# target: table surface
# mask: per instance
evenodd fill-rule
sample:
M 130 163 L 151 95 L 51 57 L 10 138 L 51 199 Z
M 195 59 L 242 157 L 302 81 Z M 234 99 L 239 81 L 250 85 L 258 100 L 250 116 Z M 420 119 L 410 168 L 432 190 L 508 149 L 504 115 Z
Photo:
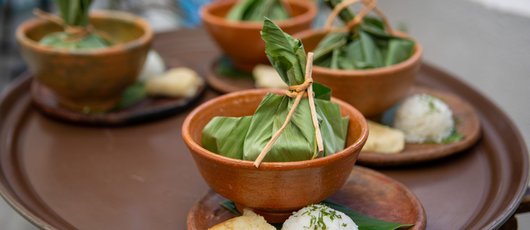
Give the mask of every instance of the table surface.
M 113 226 L 119 228 L 143 228 L 142 220 L 158 221 L 162 226 L 181 226 L 185 224 L 186 212 L 208 189 L 196 169 L 180 137 L 180 127 L 186 113 L 156 122 L 120 128 L 90 128 L 73 126 L 50 120 L 33 110 L 29 105 L 29 97 L 19 99 L 23 102 L 19 109 L 25 111 L 24 122 L 17 126 L 16 151 L 20 153 L 17 160 L 26 180 L 31 186 L 30 191 L 46 210 L 53 210 L 49 217 L 62 226 Z M 429 66 L 423 66 L 417 83 L 466 96 L 466 100 L 479 102 L 475 107 L 493 109 L 478 114 L 485 125 L 484 136 L 475 147 L 458 156 L 436 162 L 403 168 L 381 169 L 380 171 L 404 183 L 419 197 L 425 207 L 428 218 L 428 229 L 453 229 L 465 226 L 471 228 L 490 226 L 492 220 L 504 221 L 518 204 L 522 190 L 526 183 L 526 151 L 515 146 L 505 146 L 503 142 L 507 139 L 521 142 L 521 138 L 507 117 L 493 105 L 459 81 Z M 190 67 L 204 75 L 211 62 L 220 54 L 202 29 L 159 34 L 154 46 L 168 63 Z M 126 217 L 130 222 L 112 222 Z M 211 98 L 217 95 L 210 91 L 205 99 Z M 496 155 L 495 152 L 505 152 L 511 156 Z M 506 170 L 514 165 L 520 168 Z M 499 122 L 498 126 L 490 122 Z M 124 204 L 130 206 L 124 210 Z M 485 188 L 499 188 L 494 190 Z

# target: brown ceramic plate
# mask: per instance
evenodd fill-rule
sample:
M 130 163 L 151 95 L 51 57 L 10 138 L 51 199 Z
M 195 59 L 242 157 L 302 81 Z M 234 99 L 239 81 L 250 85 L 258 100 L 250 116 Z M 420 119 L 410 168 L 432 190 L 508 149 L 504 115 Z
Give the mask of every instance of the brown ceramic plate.
M 115 128 L 78 126 L 55 121 L 44 117 L 31 105 L 30 92 L 31 80 L 22 78 L 7 87 L 0 97 L 0 193 L 8 203 L 23 216 L 40 228 L 53 229 L 186 229 L 187 214 L 194 204 L 206 194 L 209 188 L 200 175 L 181 137 L 180 130 L 187 111 L 165 119 L 138 125 Z M 455 77 L 428 65 L 422 65 L 416 84 L 452 93 L 470 102 L 475 108 L 481 122 L 482 135 L 477 144 L 459 154 L 423 164 L 417 164 L 402 168 L 384 168 L 381 172 L 407 186 L 423 204 L 427 218 L 427 229 L 496 229 L 502 226 L 513 214 L 519 205 L 527 185 L 528 157 L 526 146 L 517 128 L 502 111 L 484 96 Z M 189 66 L 203 75 L 207 73 L 209 65 L 220 53 L 204 31 L 199 29 L 158 34 L 153 45 L 164 59 L 176 66 Z M 208 90 L 204 100 L 219 95 Z
M 412 192 L 400 183 L 382 174 L 369 169 L 357 166 L 353 170 L 345 185 L 336 193 L 328 199 L 346 206 L 356 211 L 369 216 L 375 217 L 382 220 L 414 225 L 413 229 L 417 230 L 421 229 L 425 229 L 426 223 L 425 213 L 421 204 Z M 206 229 L 235 216 L 227 210 L 218 205 L 226 199 L 211 190 L 200 200 L 196 203 L 188 213 L 187 222 L 189 230 L 201 230 Z
M 451 93 L 424 87 L 416 87 L 411 90 L 411 94 L 426 93 L 439 98 L 447 104 L 452 110 L 458 132 L 464 136 L 463 140 L 448 144 L 414 144 L 406 143 L 404 151 L 394 154 L 388 154 L 373 152 L 361 152 L 358 160 L 359 164 L 373 166 L 387 166 L 406 165 L 430 161 L 446 157 L 460 153 L 464 153 L 463 151 L 476 143 L 480 136 L 480 123 L 479 118 L 472 105 L 461 98 Z
M 86 114 L 72 111 L 60 106 L 54 94 L 46 87 L 37 81 L 33 81 L 31 89 L 32 100 L 39 110 L 49 117 L 60 120 L 77 124 L 92 125 L 124 125 L 150 121 L 163 118 L 185 110 L 197 102 L 203 94 L 206 88 L 203 84 L 194 96 L 187 98 L 168 98 L 160 97 L 156 98 L 150 97 L 146 98 L 134 105 L 126 108 L 107 113 L 97 114 Z
M 226 76 L 221 74 L 217 72 L 218 67 L 221 61 L 221 58 L 217 58 L 211 65 L 207 75 L 206 80 L 210 87 L 216 91 L 222 93 L 229 93 L 247 89 L 255 89 L 255 84 L 254 79 L 250 77 L 238 76 Z

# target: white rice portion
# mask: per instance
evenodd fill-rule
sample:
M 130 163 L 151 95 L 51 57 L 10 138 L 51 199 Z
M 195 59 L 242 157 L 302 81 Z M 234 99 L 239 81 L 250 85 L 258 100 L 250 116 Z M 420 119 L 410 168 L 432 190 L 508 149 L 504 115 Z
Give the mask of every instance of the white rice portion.
M 358 230 L 358 227 L 349 216 L 341 212 L 320 204 L 310 205 L 298 211 L 293 213 L 284 223 L 281 230 L 320 230 L 324 229 L 329 230 Z
M 424 94 L 418 94 L 407 98 L 397 110 L 394 121 L 394 127 L 404 132 L 406 142 L 413 143 L 423 143 L 428 142 L 441 143 L 446 138 L 452 134 L 455 125 L 451 109 L 441 100 L 430 95 Z

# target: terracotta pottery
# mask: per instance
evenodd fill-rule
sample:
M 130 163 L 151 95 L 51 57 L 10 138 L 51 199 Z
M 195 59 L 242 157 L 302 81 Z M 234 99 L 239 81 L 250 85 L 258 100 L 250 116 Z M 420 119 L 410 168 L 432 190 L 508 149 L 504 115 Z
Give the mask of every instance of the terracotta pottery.
M 201 17 L 207 30 L 225 54 L 231 58 L 237 68 L 244 70 L 251 71 L 256 64 L 263 63 L 268 63 L 264 50 L 265 45 L 261 38 L 260 33 L 262 26 L 262 22 L 231 21 L 226 19 L 225 17 L 232 7 L 236 4 L 237 0 L 230 0 L 226 1 L 215 1 L 203 7 L 200 12 Z M 281 29 L 290 34 L 292 34 L 309 29 L 313 21 L 317 14 L 317 7 L 313 1 L 299 0 L 287 0 L 286 3 L 288 4 L 292 17 L 287 20 L 275 21 Z
M 235 202 L 239 208 L 247 207 L 264 216 L 269 222 L 282 222 L 295 210 L 299 209 L 309 204 L 320 202 L 342 187 L 349 175 L 368 134 L 367 124 L 362 114 L 350 105 L 339 100 L 333 99 L 340 107 L 342 115 L 349 117 L 349 123 L 347 141 L 345 149 L 332 155 L 312 160 L 293 162 L 263 162 L 259 168 L 255 168 L 252 161 L 239 160 L 225 157 L 209 151 L 201 147 L 202 129 L 214 116 L 243 116 L 252 115 L 266 93 L 272 91 L 265 89 L 256 89 L 236 92 L 219 97 L 202 104 L 189 114 L 184 123 L 182 129 L 183 139 L 190 151 L 202 176 L 212 189 L 224 197 Z
M 105 111 L 115 106 L 125 88 L 134 82 L 143 65 L 153 38 L 153 32 L 147 23 L 139 17 L 126 13 L 105 11 L 91 13 L 91 22 L 95 29 L 111 37 L 116 44 L 108 48 L 93 50 L 76 50 L 56 49 L 38 44 L 39 39 L 52 32 L 62 31 L 61 27 L 53 23 L 39 19 L 33 19 L 24 23 L 17 29 L 16 36 L 21 47 L 22 53 L 27 63 L 39 82 L 52 90 L 56 95 L 61 106 L 75 111 L 94 112 Z
M 413 224 L 414 226 L 410 228 L 402 228 L 410 230 L 421 230 L 426 228 L 426 215 L 421 203 L 418 199 L 406 186 L 395 180 L 371 169 L 355 166 L 349 178 L 343 187 L 326 200 L 341 204 L 355 211 L 381 220 L 406 224 Z M 188 230 L 198 230 L 207 229 L 213 226 L 236 216 L 219 204 L 227 200 L 211 190 L 193 206 L 188 213 L 187 220 Z
M 381 113 L 408 95 L 409 90 L 413 84 L 421 63 L 422 49 L 421 45 L 415 40 L 415 50 L 413 55 L 405 61 L 391 66 L 373 69 L 361 70 L 338 70 L 316 66 L 313 67 L 313 77 L 316 81 L 325 85 L 331 88 L 333 96 L 350 103 L 364 115 L 370 117 Z M 306 51 L 313 51 L 321 40 L 326 36 L 328 30 L 309 30 L 298 34 L 294 37 L 301 39 L 305 47 Z M 399 35 L 406 36 L 404 34 L 396 33 Z

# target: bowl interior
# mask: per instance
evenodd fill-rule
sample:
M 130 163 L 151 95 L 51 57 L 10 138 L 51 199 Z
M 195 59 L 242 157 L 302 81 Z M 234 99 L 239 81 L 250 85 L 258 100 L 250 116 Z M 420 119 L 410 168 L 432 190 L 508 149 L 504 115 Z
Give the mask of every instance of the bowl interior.
M 302 41 L 305 49 L 308 52 L 314 51 L 320 42 L 329 32 L 325 30 L 308 30 L 294 35 L 294 36 Z M 366 74 L 375 73 L 381 70 L 393 68 L 402 68 L 420 59 L 422 53 L 422 49 L 419 43 L 413 39 L 411 40 L 415 41 L 414 52 L 408 59 L 396 64 L 389 66 L 374 69 L 358 70 L 333 70 L 334 71 L 347 72 L 354 73 L 354 72 Z M 404 37 L 409 37 L 402 32 L 396 31 L 397 36 Z M 325 69 L 332 70 L 327 68 L 318 66 L 314 66 L 314 68 L 320 70 Z
M 141 38 L 146 32 L 144 28 L 138 25 L 134 18 L 122 13 L 114 13 L 96 14 L 98 13 L 91 15 L 90 21 L 96 30 L 112 38 L 114 42 L 120 44 L 130 42 Z M 64 30 L 58 24 L 40 20 L 32 24 L 24 31 L 24 35 L 32 41 L 37 43 L 45 36 L 53 32 L 59 32 Z
M 193 141 L 201 145 L 202 135 L 202 130 L 211 119 L 216 116 L 229 116 L 238 117 L 252 115 L 267 92 L 266 90 L 247 90 L 249 91 L 244 91 L 223 96 L 223 97 L 218 100 L 206 102 L 206 103 L 197 108 L 195 115 L 190 122 L 189 127 L 190 136 Z M 348 104 L 339 100 L 332 99 L 335 103 L 339 104 L 342 115 L 350 118 L 346 143 L 346 147 L 353 145 L 366 134 L 366 123 L 363 126 L 364 118 L 361 114 Z
M 237 1 L 227 1 L 218 4 L 214 7 L 206 8 L 208 9 L 206 12 L 213 16 L 218 18 L 220 20 L 224 20 L 224 19 L 233 6 L 235 5 Z M 291 18 L 300 16 L 308 12 L 310 10 L 309 9 L 306 5 L 296 1 L 286 1 L 290 8 Z

